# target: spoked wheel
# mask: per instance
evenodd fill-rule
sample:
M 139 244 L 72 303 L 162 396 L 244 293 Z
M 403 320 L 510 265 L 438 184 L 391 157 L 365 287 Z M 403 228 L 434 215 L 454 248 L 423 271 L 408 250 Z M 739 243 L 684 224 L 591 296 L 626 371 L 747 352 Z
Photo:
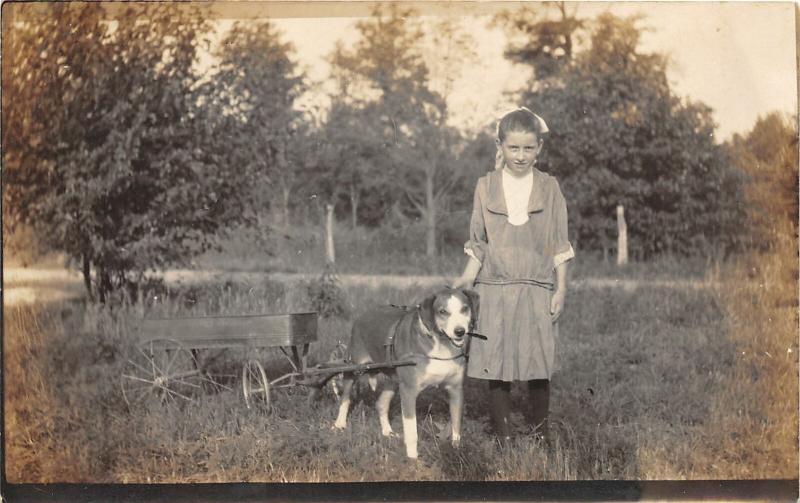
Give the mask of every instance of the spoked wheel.
M 172 340 L 157 340 L 138 347 L 134 355 L 129 359 L 122 376 L 122 387 L 123 397 L 130 408 L 149 400 L 156 399 L 163 403 L 179 401 L 191 401 L 203 387 L 204 384 L 213 382 L 198 365 L 198 361 L 194 353 L 179 342 Z
M 261 364 L 255 360 L 250 360 L 243 366 L 242 379 L 242 385 L 245 402 L 248 409 L 253 407 L 257 403 L 261 403 L 268 409 L 271 404 L 271 398 L 269 381 Z

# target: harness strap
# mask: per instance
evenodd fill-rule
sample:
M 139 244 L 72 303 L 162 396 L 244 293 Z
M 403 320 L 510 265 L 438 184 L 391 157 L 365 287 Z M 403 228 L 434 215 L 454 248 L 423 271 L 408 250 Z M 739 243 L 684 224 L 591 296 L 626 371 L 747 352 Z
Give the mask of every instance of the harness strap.
M 404 318 L 400 318 L 392 325 L 388 332 L 384 342 L 385 354 L 385 362 L 390 364 L 395 361 L 394 339 L 397 333 L 399 325 Z M 462 358 L 467 358 L 468 356 L 463 350 L 459 355 L 447 358 L 436 357 L 425 355 L 425 358 L 441 361 L 450 361 Z M 402 306 L 391 304 L 389 306 L 406 311 L 420 307 L 418 306 Z M 435 335 L 429 332 L 426 328 L 418 316 L 417 321 L 423 329 L 425 335 L 432 338 Z M 408 354 L 403 356 L 402 360 L 408 359 L 420 355 Z
M 397 333 L 398 327 L 403 318 L 400 318 L 392 325 L 387 334 L 384 344 L 386 356 L 385 357 L 385 361 L 388 363 L 393 363 L 394 359 L 394 339 Z
M 407 305 L 399 305 L 391 303 L 388 306 L 405 311 L 409 311 L 409 310 L 418 308 L 420 306 L 418 305 L 411 306 Z

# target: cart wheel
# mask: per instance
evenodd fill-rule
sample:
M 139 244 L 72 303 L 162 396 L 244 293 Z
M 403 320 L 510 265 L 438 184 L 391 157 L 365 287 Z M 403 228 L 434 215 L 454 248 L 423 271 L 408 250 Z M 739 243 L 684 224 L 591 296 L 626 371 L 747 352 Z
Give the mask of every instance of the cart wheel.
M 181 400 L 191 401 L 197 392 L 208 379 L 198 365 L 198 361 L 192 351 L 177 341 L 171 340 L 148 341 L 144 346 L 137 347 L 135 353 L 128 361 L 121 380 L 123 397 L 130 408 L 156 397 L 163 403 Z
M 268 409 L 271 404 L 271 398 L 269 382 L 262 366 L 257 360 L 250 360 L 243 366 L 242 379 L 242 385 L 245 402 L 249 410 L 258 398 Z

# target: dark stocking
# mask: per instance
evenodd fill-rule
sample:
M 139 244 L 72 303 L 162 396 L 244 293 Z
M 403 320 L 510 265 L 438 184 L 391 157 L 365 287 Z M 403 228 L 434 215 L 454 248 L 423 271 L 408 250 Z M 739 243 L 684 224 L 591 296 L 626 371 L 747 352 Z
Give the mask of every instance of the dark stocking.
M 490 410 L 490 414 L 496 435 L 501 438 L 508 438 L 511 434 L 510 412 L 511 400 L 511 383 L 497 380 L 489 380 Z
M 546 379 L 528 380 L 528 387 L 530 408 L 529 419 L 531 426 L 543 435 L 547 435 L 547 420 L 549 407 L 550 385 L 550 381 Z

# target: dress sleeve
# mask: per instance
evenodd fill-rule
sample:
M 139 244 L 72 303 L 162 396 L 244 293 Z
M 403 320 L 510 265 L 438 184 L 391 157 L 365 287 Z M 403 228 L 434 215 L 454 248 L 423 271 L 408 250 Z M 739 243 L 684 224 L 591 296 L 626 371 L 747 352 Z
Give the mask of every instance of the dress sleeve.
M 554 206 L 553 210 L 555 227 L 555 253 L 553 261 L 555 267 L 575 257 L 574 251 L 568 239 L 568 219 L 566 201 L 560 189 L 559 183 L 555 180 L 555 185 Z
M 483 205 L 484 201 L 482 188 L 483 184 L 480 179 L 476 185 L 474 196 L 473 206 L 470 224 L 470 231 L 469 240 L 465 243 L 464 250 L 465 253 L 479 262 L 483 262 L 486 251 L 488 245 L 484 219 Z

